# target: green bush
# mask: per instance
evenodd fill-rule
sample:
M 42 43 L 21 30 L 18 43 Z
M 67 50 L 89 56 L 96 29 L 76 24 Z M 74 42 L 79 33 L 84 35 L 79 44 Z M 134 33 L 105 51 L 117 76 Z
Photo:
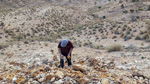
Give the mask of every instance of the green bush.
M 118 51 L 122 51 L 122 46 L 120 45 L 115 44 L 115 45 L 108 46 L 107 48 L 107 52 L 111 52 Z
M 117 36 L 113 36 L 112 39 L 118 38 L 117 37 Z
M 123 5 L 122 3 L 121 8 L 124 8 L 124 4 Z
M 134 13 L 134 9 L 130 9 L 130 12 L 133 13 Z
M 140 36 L 136 36 L 135 39 L 136 40 L 141 40 L 141 37 Z
M 141 8 L 137 9 L 140 11 L 143 11 L 143 9 Z
M 101 9 L 103 7 L 99 6 L 98 8 Z
M 150 39 L 149 35 L 148 34 L 144 34 L 146 35 L 143 35 L 142 40 L 146 40 Z

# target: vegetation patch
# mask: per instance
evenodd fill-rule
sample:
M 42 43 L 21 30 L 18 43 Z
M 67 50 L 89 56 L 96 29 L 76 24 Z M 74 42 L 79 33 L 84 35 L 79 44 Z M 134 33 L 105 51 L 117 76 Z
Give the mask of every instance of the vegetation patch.
M 107 47 L 107 52 L 111 52 L 118 51 L 122 51 L 123 50 L 121 45 L 117 44 L 112 45 Z
M 0 43 L 0 49 L 3 49 L 8 47 L 9 45 L 10 44 L 6 43 L 2 42 L 4 43 Z

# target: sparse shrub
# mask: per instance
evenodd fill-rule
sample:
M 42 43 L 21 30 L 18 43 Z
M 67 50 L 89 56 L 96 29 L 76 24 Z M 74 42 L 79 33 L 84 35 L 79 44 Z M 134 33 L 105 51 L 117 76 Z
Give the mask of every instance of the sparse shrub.
M 120 34 L 118 30 L 114 30 L 116 31 L 114 33 L 116 34 Z
M 147 34 L 145 34 L 142 38 L 142 40 L 146 40 L 150 39 L 149 35 Z
M 84 46 L 88 46 L 92 48 L 93 48 L 93 46 L 92 42 L 86 42 L 82 45 Z
M 123 13 L 125 13 L 125 14 L 129 12 L 126 10 L 124 10 Z
M 126 30 L 126 35 L 129 35 L 130 33 L 129 29 L 127 32 Z
M 112 39 L 118 38 L 117 37 L 117 36 L 113 36 Z
M 121 8 L 124 8 L 124 4 L 123 5 L 122 3 Z
M 29 42 L 28 41 L 24 41 L 24 44 L 29 44 Z
M 82 45 L 87 46 L 89 44 L 86 42 Z
M 143 9 L 141 8 L 137 9 L 140 11 L 143 11 Z
M 100 9 L 103 7 L 99 6 L 97 7 Z
M 140 36 L 136 36 L 135 39 L 136 40 L 141 40 L 141 37 Z
M 103 19 L 106 19 L 106 16 L 103 16 Z
M 30 33 L 27 33 L 27 36 L 30 36 Z
M 137 32 L 137 30 L 132 31 L 135 32 Z
M 150 5 L 149 5 L 147 10 L 150 11 Z
M 127 30 L 126 29 L 125 26 L 122 30 L 123 31 Z
M 102 38 L 103 39 L 107 39 L 107 37 L 103 35 Z
M 121 37 L 124 37 L 124 33 L 123 34 L 122 32 Z
M 101 47 L 99 45 L 95 45 L 94 47 L 95 49 L 99 49 Z
M 127 35 L 125 36 L 124 37 L 124 41 L 126 41 L 132 38 L 133 37 Z
M 48 43 L 44 43 L 45 46 L 48 46 Z
M 139 2 L 139 0 L 132 0 L 132 2 Z
M 21 34 L 17 35 L 12 36 L 13 40 L 17 41 L 18 39 L 18 41 L 22 40 L 24 36 Z
M 3 49 L 9 46 L 9 44 L 7 43 L 0 43 L 0 49 Z
M 16 19 L 17 19 L 17 17 L 13 18 Z
M 144 33 L 141 29 L 140 34 L 141 35 L 145 34 Z
M 0 21 L 0 26 L 4 26 L 5 24 L 4 23 Z
M 130 9 L 130 12 L 133 13 L 134 13 L 134 9 Z
M 118 51 L 122 51 L 122 46 L 120 45 L 114 44 L 116 45 L 112 45 L 108 47 L 107 48 L 107 52 L 111 52 Z
M 98 15 L 94 14 L 91 14 L 91 16 L 95 17 L 93 18 L 98 18 Z

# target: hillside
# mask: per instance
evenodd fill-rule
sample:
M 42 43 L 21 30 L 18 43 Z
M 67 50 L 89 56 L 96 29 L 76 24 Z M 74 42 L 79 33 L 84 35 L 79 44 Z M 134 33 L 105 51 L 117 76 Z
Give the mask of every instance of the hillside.
M 0 58 L 0 83 L 3 84 L 70 84 L 149 84 L 150 80 L 150 65 L 149 67 L 150 61 L 150 1 L 130 0 L 0 0 Z M 60 61 L 59 54 L 57 50 L 58 43 L 64 38 L 69 39 L 73 44 L 75 48 L 72 53 L 72 59 L 73 65 L 70 67 L 68 67 L 66 62 L 64 69 L 60 68 Z

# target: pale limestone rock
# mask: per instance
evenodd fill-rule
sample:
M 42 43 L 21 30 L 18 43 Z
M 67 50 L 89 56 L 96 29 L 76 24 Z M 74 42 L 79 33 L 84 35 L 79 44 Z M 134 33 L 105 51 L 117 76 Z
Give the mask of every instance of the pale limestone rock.
M 64 76 L 64 73 L 60 71 L 57 71 L 56 75 L 61 78 L 65 77 Z
M 41 84 L 39 82 L 34 80 L 34 81 L 31 82 L 31 84 Z
M 65 82 L 61 79 L 59 79 L 59 80 L 54 82 L 54 84 L 61 84 Z
M 72 66 L 73 70 L 80 71 L 85 74 L 87 74 L 86 68 L 88 67 L 85 65 L 75 64 L 73 65 Z

